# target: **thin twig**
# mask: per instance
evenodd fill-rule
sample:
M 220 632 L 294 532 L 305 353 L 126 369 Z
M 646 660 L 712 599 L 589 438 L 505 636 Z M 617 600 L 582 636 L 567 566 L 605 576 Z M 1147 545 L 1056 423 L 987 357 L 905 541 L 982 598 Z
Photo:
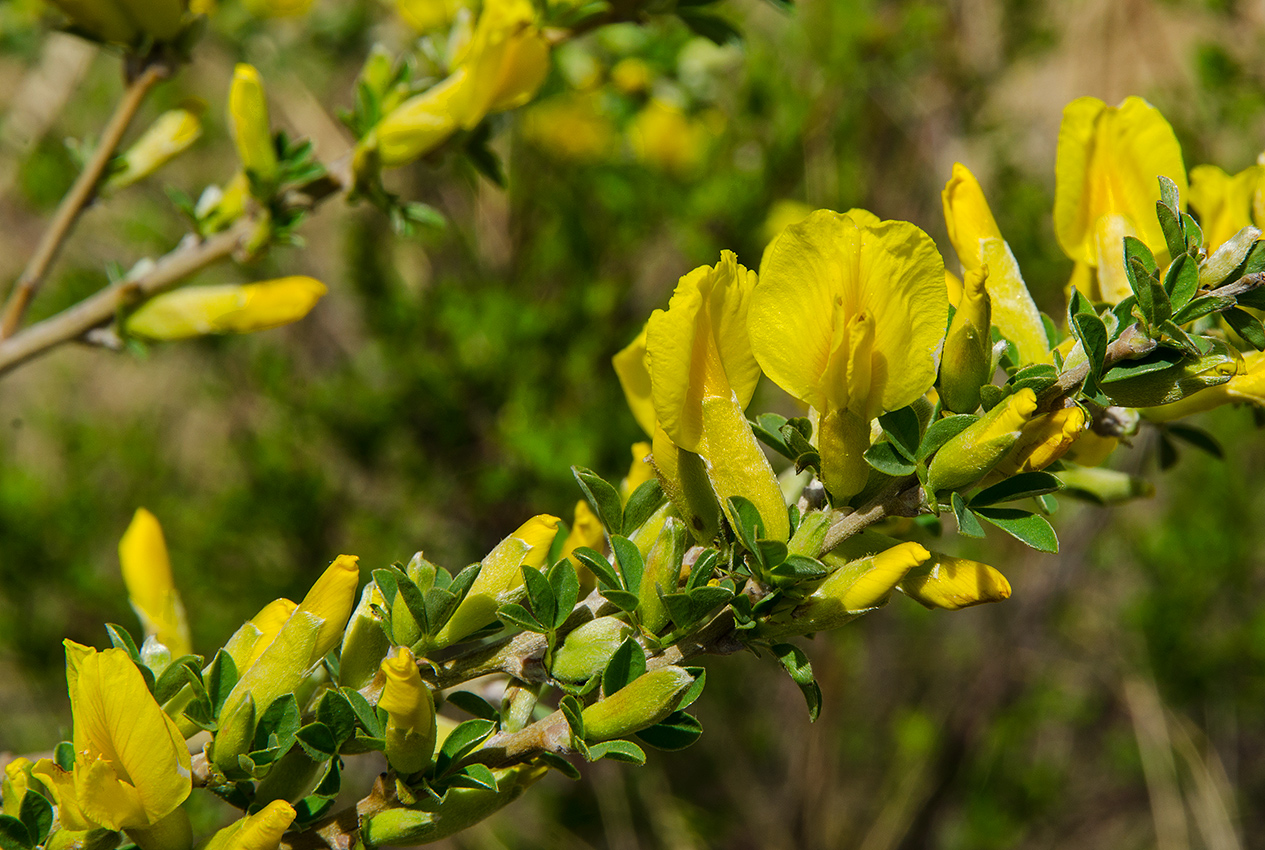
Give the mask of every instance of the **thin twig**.
M 11 337 L 20 324 L 24 315 L 80 215 L 91 202 L 114 154 L 145 98 L 155 85 L 170 73 L 169 67 L 161 62 L 147 66 L 129 85 L 104 130 L 100 141 L 87 164 L 61 202 L 26 267 L 16 283 L 5 305 L 0 325 L 0 340 Z

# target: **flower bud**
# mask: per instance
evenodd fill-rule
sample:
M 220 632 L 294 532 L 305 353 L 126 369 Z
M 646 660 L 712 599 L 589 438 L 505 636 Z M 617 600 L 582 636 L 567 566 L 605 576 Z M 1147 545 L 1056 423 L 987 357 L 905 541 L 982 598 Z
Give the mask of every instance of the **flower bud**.
M 605 616 L 583 623 L 568 634 L 560 647 L 554 652 L 551 672 L 555 679 L 566 682 L 583 682 L 603 671 L 619 646 L 635 632 L 632 626 L 613 616 Z
M 196 109 L 178 108 L 163 113 L 129 149 L 119 157 L 121 168 L 110 175 L 100 191 L 104 194 L 124 188 L 152 174 L 165 164 L 186 150 L 202 135 L 201 107 Z
M 229 95 L 229 123 L 243 169 L 265 187 L 271 187 L 278 175 L 278 161 L 270 125 L 267 103 L 261 78 L 257 70 L 251 65 L 241 63 L 236 66 Z
M 30 771 L 33 764 L 28 758 L 18 757 L 5 766 L 3 781 L 0 779 L 0 798 L 3 804 L 2 813 L 14 818 L 19 818 L 22 799 L 30 788 L 40 788 Z
M 766 539 L 786 542 L 789 537 L 789 522 L 787 508 L 778 480 L 757 441 L 736 397 L 704 397 L 701 402 L 703 429 L 706 445 L 703 455 L 709 480 L 731 524 L 737 524 L 737 517 L 728 515 L 728 499 L 735 496 L 746 497 L 756 508 L 764 522 Z
M 389 846 L 409 846 L 434 842 L 458 833 L 485 819 L 519 797 L 525 789 L 545 775 L 547 767 L 532 765 L 521 765 L 511 768 L 494 771 L 498 789 L 453 787 L 448 790 L 440 802 L 431 796 L 413 807 L 392 807 L 365 819 L 360 837 L 367 849 Z
M 1143 478 L 1110 469 L 1071 466 L 1059 472 L 1059 477 L 1065 486 L 1064 492 L 1070 495 L 1078 495 L 1100 504 L 1117 504 L 1136 498 L 1153 496 L 1155 491 L 1153 483 Z
M 395 653 L 382 661 L 381 668 L 387 679 L 377 706 L 388 713 L 386 732 L 386 755 L 389 763 L 400 776 L 408 776 L 423 770 L 430 764 L 436 737 L 435 705 L 431 691 L 421 679 L 415 659 L 407 648 L 399 647 Z
M 146 302 L 127 318 L 125 326 L 129 334 L 157 341 L 179 340 L 207 334 L 247 333 L 265 330 L 292 323 L 306 316 L 327 290 L 324 284 L 310 277 L 294 276 L 252 284 L 238 285 L 191 286 L 158 295 Z
M 278 598 L 267 605 L 250 620 L 235 632 L 224 648 L 228 655 L 232 658 L 239 673 L 246 671 L 272 642 L 284 624 L 297 607 L 297 604 L 288 599 Z
M 1154 422 L 1165 422 L 1215 408 L 1224 404 L 1247 402 L 1260 407 L 1265 406 L 1265 352 L 1251 352 L 1243 357 L 1243 370 L 1231 377 L 1229 381 L 1194 393 L 1181 400 L 1160 406 L 1147 408 L 1142 411 L 1143 417 Z
M 780 617 L 777 622 L 771 621 L 763 629 L 770 637 L 808 633 L 838 628 L 865 612 L 885 604 L 892 590 L 910 570 L 926 561 L 931 555 L 924 547 L 912 542 L 904 542 L 854 560 L 845 561 L 845 557 L 831 552 L 823 557 L 825 564 L 837 567 L 822 584 L 786 617 Z
M 980 406 L 980 387 L 989 381 L 991 361 L 991 302 L 985 286 L 988 274 L 988 265 L 965 272 L 963 292 L 946 336 L 941 362 L 939 392 L 945 408 L 956 413 L 971 413 Z
M 803 516 L 794 535 L 788 543 L 788 554 L 816 557 L 821 553 L 823 544 L 832 519 L 828 511 L 814 511 Z
M 676 517 L 668 517 L 647 558 L 639 590 L 640 603 L 637 610 L 644 628 L 655 635 L 668 624 L 669 618 L 667 610 L 660 598 L 660 593 L 667 594 L 677 591 L 685 551 L 688 547 L 688 533 L 683 522 Z
M 560 520 L 551 515 L 538 515 L 525 523 L 510 536 L 501 541 L 483 561 L 481 569 L 470 590 L 452 615 L 435 637 L 435 647 L 444 647 L 455 643 L 497 620 L 495 612 L 509 594 L 521 587 L 523 581 L 521 567 L 539 570 L 545 562 Z
M 620 491 L 622 501 L 626 502 L 629 496 L 643 483 L 655 477 L 650 457 L 652 448 L 650 442 L 635 442 L 631 447 L 632 459 L 627 476 L 621 483 Z
M 1003 575 L 992 567 L 980 562 L 933 553 L 930 560 L 912 569 L 897 586 L 903 592 L 926 607 L 956 610 L 984 603 L 1001 601 L 1010 597 L 1011 587 Z
M 275 800 L 259 811 L 242 818 L 215 833 L 199 850 L 277 850 L 283 834 L 293 821 L 296 814 L 292 806 L 282 800 Z
M 373 679 L 390 647 L 379 616 L 373 609 L 374 604 L 384 608 L 385 602 L 375 582 L 370 581 L 363 589 L 358 603 L 351 616 L 343 636 L 340 652 L 339 673 L 339 685 L 359 690 Z
M 146 638 L 153 637 L 168 648 L 172 657 L 184 656 L 191 652 L 188 623 L 180 596 L 174 585 L 168 552 L 158 519 L 146 509 L 139 508 L 119 544 L 119 559 L 130 602 L 141 621 Z
M 960 490 L 969 488 L 982 479 L 1011 449 L 1019 439 L 1022 429 L 1036 410 L 1036 397 L 1032 389 L 1025 387 L 1005 398 L 979 419 L 945 444 L 936 454 L 928 470 L 928 488 L 933 494 L 948 490 Z
M 584 709 L 582 715 L 586 741 L 597 742 L 624 737 L 659 723 L 673 711 L 686 690 L 693 684 L 694 677 L 682 667 L 668 666 L 647 672 L 604 699 Z
M 239 170 L 222 190 L 216 186 L 208 186 L 199 198 L 194 211 L 201 233 L 208 234 L 223 231 L 233 224 L 245 213 L 247 200 L 251 194 L 249 180 L 244 172 Z
M 994 474 L 1006 477 L 1025 472 L 1041 470 L 1062 457 L 1088 426 L 1088 418 L 1083 409 L 1077 405 L 1035 417 L 1022 427 L 1020 437 L 1012 449 L 994 469 Z
M 1217 287 L 1231 275 L 1241 264 L 1262 234 L 1256 227 L 1246 226 L 1221 245 L 1199 266 L 1198 281 L 1200 289 L 1209 289 Z

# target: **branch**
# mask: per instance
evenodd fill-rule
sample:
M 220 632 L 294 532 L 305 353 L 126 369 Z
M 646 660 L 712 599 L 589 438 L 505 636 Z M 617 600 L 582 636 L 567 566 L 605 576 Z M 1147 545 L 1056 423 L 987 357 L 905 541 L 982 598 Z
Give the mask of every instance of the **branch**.
M 11 337 L 21 322 L 24 315 L 80 215 L 93 200 L 98 186 L 114 154 L 145 98 L 157 83 L 169 75 L 171 69 L 165 64 L 155 63 L 147 66 L 129 85 L 104 130 L 100 141 L 87 164 L 59 205 L 52 220 L 42 236 L 33 255 L 12 290 L 0 319 L 0 341 Z

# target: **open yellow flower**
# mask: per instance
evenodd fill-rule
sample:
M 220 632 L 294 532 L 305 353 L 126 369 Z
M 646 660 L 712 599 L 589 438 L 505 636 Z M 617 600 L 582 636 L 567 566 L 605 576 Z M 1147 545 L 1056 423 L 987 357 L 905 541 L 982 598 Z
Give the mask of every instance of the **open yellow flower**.
M 121 649 L 100 651 L 66 640 L 67 676 L 74 725 L 73 738 L 76 760 L 72 771 L 63 770 L 49 759 L 41 759 L 32 770 L 46 781 L 56 796 L 62 825 L 71 830 L 105 829 L 137 831 L 138 843 L 145 848 L 147 834 L 161 826 L 180 826 L 169 821 L 191 791 L 191 760 L 182 734 L 154 700 L 133 660 Z
M 183 605 L 173 581 L 168 552 L 159 522 L 153 514 L 144 508 L 139 508 L 119 544 L 119 555 L 122 573 L 132 606 L 140 619 L 146 637 L 152 636 L 169 649 L 174 659 L 191 653 L 189 630 Z
M 320 281 L 304 276 L 293 276 L 274 280 L 242 285 L 191 286 L 160 294 L 146 302 L 126 319 L 125 327 L 129 334 L 157 341 L 171 341 L 211 334 L 248 333 L 265 330 L 292 323 L 306 316 L 328 290 Z
M 1189 196 L 1191 208 L 1198 214 L 1206 249 L 1210 254 L 1245 227 L 1261 224 L 1265 219 L 1265 166 L 1254 165 L 1232 176 L 1215 165 L 1201 165 L 1191 169 Z
M 1139 97 L 1128 97 L 1117 107 L 1111 107 L 1094 97 L 1081 97 L 1065 107 L 1058 140 L 1054 215 L 1055 235 L 1066 254 L 1078 263 L 1082 281 L 1090 269 L 1097 270 L 1098 292 L 1084 293 L 1115 304 L 1131 293 L 1123 261 L 1123 237 L 1134 236 L 1147 245 L 1162 268 L 1169 260 L 1164 235 L 1156 217 L 1155 204 L 1160 198 L 1158 176 L 1166 176 L 1176 184 L 1184 207 L 1187 184 L 1181 149 L 1170 125 L 1154 107 Z
M 821 210 L 783 231 L 770 247 L 761 270 L 761 282 L 752 296 L 749 327 L 752 351 L 761 368 L 776 384 L 821 414 L 818 434 L 823 482 L 835 499 L 844 501 L 863 490 L 870 469 L 861 454 L 870 446 L 870 422 L 884 412 L 904 407 L 923 395 L 934 384 L 947 318 L 944 265 L 931 239 L 922 230 L 907 222 L 883 221 L 860 209 L 844 214 Z
M 658 424 L 666 438 L 680 450 L 702 456 L 711 486 L 725 511 L 729 497 L 742 496 L 754 504 L 764 521 L 766 537 L 785 541 L 790 534 L 786 506 L 776 479 L 743 414 L 761 374 L 748 335 L 748 310 L 757 275 L 737 263 L 736 255 L 726 250 L 717 266 L 699 268 L 680 279 L 666 310 L 655 310 L 647 325 L 646 345 L 651 381 L 651 398 Z M 653 453 L 657 466 L 663 459 L 663 441 L 656 433 Z
M 978 182 L 970 171 L 960 163 L 954 163 L 952 176 L 942 192 L 942 201 L 950 239 L 965 272 L 978 272 L 987 267 L 986 289 L 991 303 L 992 321 L 1006 338 L 1014 342 L 1023 363 L 1052 362 L 1050 348 L 1039 312 L 1027 288 L 1014 255 L 1002 236 Z

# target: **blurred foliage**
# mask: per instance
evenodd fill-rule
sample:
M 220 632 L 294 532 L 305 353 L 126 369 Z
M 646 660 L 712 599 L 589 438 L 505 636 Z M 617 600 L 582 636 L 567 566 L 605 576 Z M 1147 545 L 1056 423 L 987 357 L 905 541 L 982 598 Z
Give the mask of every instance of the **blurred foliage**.
M 121 355 L 66 349 L 4 380 L 0 400 L 0 749 L 32 750 L 67 728 L 60 639 L 102 644 L 102 622 L 131 623 L 114 548 L 134 509 L 143 504 L 162 519 L 199 648 L 214 646 L 269 598 L 300 593 L 338 552 L 353 552 L 374 568 L 418 550 L 453 568 L 475 559 L 524 518 L 542 510 L 570 517 L 573 462 L 619 477 L 639 436 L 608 363 L 685 272 L 731 248 L 757 266 L 769 209 L 782 198 L 840 210 L 859 205 L 924 226 L 948 252 L 938 194 L 956 158 L 976 170 L 1040 305 L 1057 314 L 1069 268 L 1051 232 L 1054 137 L 1062 104 L 1079 95 L 1147 95 L 1175 125 L 1190 166 L 1212 160 L 1234 173 L 1265 146 L 1262 13 L 1244 3 L 978 0 L 800 0 L 791 15 L 752 1 L 720 7 L 747 34 L 742 46 L 715 47 L 674 21 L 610 31 L 563 48 L 540 102 L 501 126 L 494 145 L 508 161 L 504 193 L 458 163 L 429 162 L 401 172 L 393 189 L 441 209 L 449 226 L 402 242 L 377 212 L 326 209 L 306 226 L 307 249 L 286 249 L 244 271 L 212 270 L 205 281 L 310 272 L 334 291 L 306 322 L 253 338 L 198 341 Z M 687 754 L 656 754 L 642 771 L 595 764 L 575 786 L 555 776 L 513 811 L 453 843 L 465 847 L 1154 847 L 1156 778 L 1144 773 L 1137 687 L 1157 695 L 1179 747 L 1171 782 L 1185 797 L 1179 847 L 1224 847 L 1217 824 L 1234 823 L 1240 841 L 1265 829 L 1265 574 L 1261 437 L 1243 410 L 1205 416 L 1233 460 L 1227 464 L 1188 450 L 1152 502 L 1114 510 L 1064 508 L 1062 556 L 1033 558 L 1015 547 L 988 552 L 1015 584 L 1011 602 L 947 617 L 899 604 L 809 649 L 827 700 L 819 723 L 809 727 L 798 691 L 752 659 L 713 664 L 700 716 L 709 733 Z M 326 112 L 349 105 L 350 83 L 370 43 L 410 38 L 383 3 L 327 1 L 304 19 L 262 23 L 226 1 L 206 49 L 146 107 L 149 118 L 192 95 L 211 103 L 205 140 L 161 176 L 91 214 L 35 312 L 44 317 L 102 285 L 105 267 L 167 248 L 183 231 L 161 184 L 192 194 L 229 176 L 232 162 L 221 110 L 233 61 L 259 65 L 285 124 L 333 158 L 348 141 Z M 91 138 L 120 87 L 113 57 L 98 55 L 35 140 L 0 136 L 0 279 L 14 277 L 45 213 L 73 178 L 76 158 L 61 138 Z M 0 4 L 0 108 L 40 63 L 37 3 Z M 1154 464 L 1146 438 L 1118 463 Z

